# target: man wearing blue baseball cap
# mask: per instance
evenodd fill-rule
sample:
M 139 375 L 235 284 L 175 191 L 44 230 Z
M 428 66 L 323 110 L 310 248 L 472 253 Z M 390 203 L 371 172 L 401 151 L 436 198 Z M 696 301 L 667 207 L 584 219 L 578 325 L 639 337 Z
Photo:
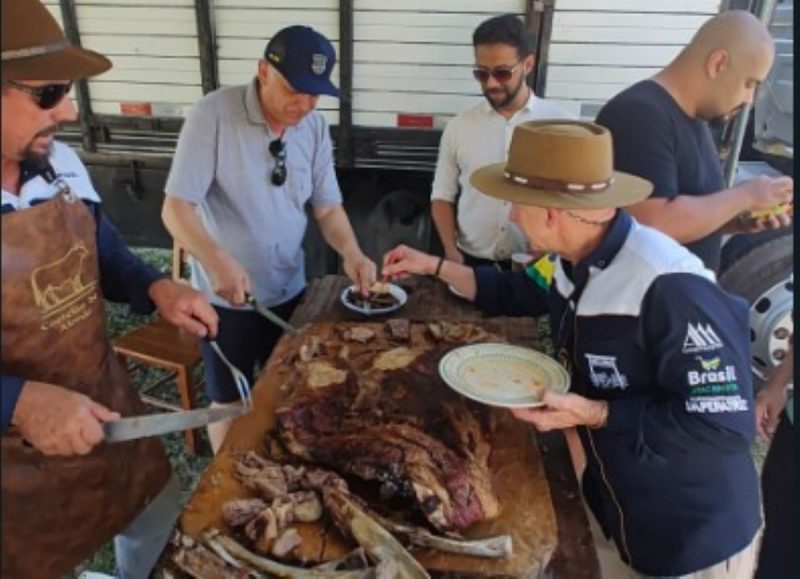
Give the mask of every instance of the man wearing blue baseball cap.
M 362 253 L 342 204 L 342 197 L 334 169 L 330 134 L 324 117 L 314 109 L 321 94 L 338 97 L 338 90 L 329 79 L 337 57 L 330 42 L 318 32 L 306 26 L 291 26 L 278 31 L 268 43 L 255 79 L 248 85 L 219 89 L 200 100 L 185 120 L 166 187 L 163 219 L 174 239 L 192 254 L 192 285 L 208 296 L 221 316 L 217 341 L 231 361 L 252 380 L 254 366 L 264 364 L 280 334 L 280 329 L 245 305 L 248 294 L 286 320 L 300 299 L 306 283 L 302 242 L 307 226 L 305 207 L 308 202 L 326 241 L 342 258 L 345 271 L 365 295 L 376 278 L 376 265 Z M 221 360 L 203 343 L 207 390 L 214 406 L 238 401 L 237 389 Z M 218 423 L 209 427 L 209 436 L 215 452 L 220 447 L 230 424 Z
M 271 39 L 265 51 L 265 58 L 289 83 L 296 91 L 311 95 L 319 95 L 323 94 L 339 98 L 339 91 L 329 78 L 336 61 L 336 56 L 333 46 L 325 37 L 310 27 L 302 26 L 291 26 L 280 31 Z

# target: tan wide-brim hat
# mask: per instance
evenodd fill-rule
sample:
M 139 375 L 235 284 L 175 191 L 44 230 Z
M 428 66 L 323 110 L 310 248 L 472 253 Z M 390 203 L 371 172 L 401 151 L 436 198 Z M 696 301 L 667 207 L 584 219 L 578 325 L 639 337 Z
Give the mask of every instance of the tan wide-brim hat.
M 485 166 L 473 172 L 469 180 L 473 186 L 487 195 L 516 203 L 546 207 L 577 209 L 597 209 L 623 207 L 644 200 L 651 194 L 653 187 L 649 181 L 629 174 L 613 170 L 613 150 L 611 134 L 605 127 L 589 122 L 555 119 L 524 122 L 516 126 L 512 135 L 507 162 Z
M 58 23 L 46 7 L 38 0 L 2 0 L 2 80 L 74 80 L 95 76 L 111 68 L 112 64 L 107 58 L 93 51 L 80 48 L 69 43 Z

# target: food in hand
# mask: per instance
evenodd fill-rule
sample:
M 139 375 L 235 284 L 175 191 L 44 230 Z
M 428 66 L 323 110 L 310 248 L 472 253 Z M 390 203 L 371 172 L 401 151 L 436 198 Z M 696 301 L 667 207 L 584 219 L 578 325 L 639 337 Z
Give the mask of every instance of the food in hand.
M 765 209 L 755 210 L 749 212 L 749 217 L 754 220 L 758 220 L 773 216 L 785 214 L 791 214 L 793 210 L 793 204 L 786 204 L 784 205 L 775 205 Z

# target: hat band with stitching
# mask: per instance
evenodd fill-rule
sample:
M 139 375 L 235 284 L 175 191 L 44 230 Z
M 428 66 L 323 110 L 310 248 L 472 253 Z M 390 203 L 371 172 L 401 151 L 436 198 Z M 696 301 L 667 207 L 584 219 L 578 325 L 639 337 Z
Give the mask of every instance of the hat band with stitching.
M 71 46 L 68 40 L 64 39 L 57 42 L 50 44 L 17 49 L 2 50 L 2 62 L 17 60 L 48 54 L 61 51 Z
M 536 189 L 567 192 L 590 192 L 592 193 L 604 191 L 610 187 L 614 181 L 613 177 L 601 182 L 587 183 L 578 183 L 566 181 L 523 176 L 506 170 L 504 173 L 505 178 L 513 183 Z

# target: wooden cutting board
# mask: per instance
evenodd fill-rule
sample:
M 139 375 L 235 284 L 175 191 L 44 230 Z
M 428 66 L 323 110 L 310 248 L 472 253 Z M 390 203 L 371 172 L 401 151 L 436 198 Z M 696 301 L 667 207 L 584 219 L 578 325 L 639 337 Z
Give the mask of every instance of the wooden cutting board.
M 477 524 L 464 533 L 467 537 L 478 538 L 501 534 L 511 534 L 514 554 L 508 559 L 489 559 L 421 550 L 413 554 L 427 570 L 462 575 L 492 577 L 537 577 L 547 565 L 557 545 L 557 526 L 550 493 L 538 448 L 530 428 L 512 417 L 508 411 L 495 408 L 496 431 L 490 463 L 495 490 L 502 510 L 494 520 Z M 275 411 L 281 400 L 281 388 L 292 371 L 292 366 L 283 361 L 313 336 L 318 336 L 326 343 L 341 341 L 336 331 L 353 324 L 313 323 L 303 328 L 299 336 L 284 336 L 278 344 L 269 364 L 254 388 L 254 411 L 236 420 L 222 448 L 202 477 L 195 492 L 184 509 L 181 521 L 182 532 L 199 539 L 203 530 L 211 526 L 227 532 L 222 516 L 222 504 L 231 499 L 252 496 L 250 492 L 234 478 L 235 457 L 242 452 L 261 449 L 266 434 L 275 424 Z M 352 548 L 332 526 L 321 524 L 303 524 L 297 527 L 303 539 L 298 556 L 309 564 L 339 558 Z M 411 347 L 425 347 L 431 344 L 423 324 L 412 324 Z M 384 324 L 357 324 L 374 329 L 380 336 L 384 336 Z M 386 338 L 370 343 L 370 348 L 390 347 Z

